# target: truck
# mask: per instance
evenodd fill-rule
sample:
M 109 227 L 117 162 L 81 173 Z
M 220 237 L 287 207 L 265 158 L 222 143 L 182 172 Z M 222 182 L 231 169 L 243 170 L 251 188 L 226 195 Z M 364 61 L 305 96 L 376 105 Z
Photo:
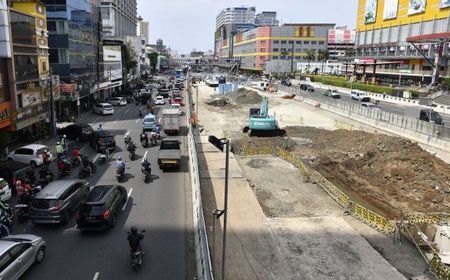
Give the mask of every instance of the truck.
M 162 127 L 163 131 L 167 134 L 178 134 L 179 132 L 180 126 L 180 122 L 179 113 L 177 109 L 163 109 L 162 116 Z
M 427 122 L 431 122 L 437 125 L 444 125 L 443 119 L 442 118 L 439 113 L 431 109 L 418 107 L 408 107 L 405 113 L 406 116 L 412 118 Z
M 158 154 L 157 160 L 159 168 L 164 171 L 171 168 L 176 169 L 180 168 L 181 157 L 180 142 L 177 137 L 165 137 L 161 142 Z

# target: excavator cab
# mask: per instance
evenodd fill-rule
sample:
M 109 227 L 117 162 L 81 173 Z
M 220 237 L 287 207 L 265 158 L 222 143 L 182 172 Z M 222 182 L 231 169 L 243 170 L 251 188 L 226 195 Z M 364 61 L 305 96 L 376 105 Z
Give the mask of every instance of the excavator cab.
M 260 115 L 260 110 L 261 112 L 260 108 L 250 108 L 250 112 L 249 116 L 252 117 L 256 117 Z

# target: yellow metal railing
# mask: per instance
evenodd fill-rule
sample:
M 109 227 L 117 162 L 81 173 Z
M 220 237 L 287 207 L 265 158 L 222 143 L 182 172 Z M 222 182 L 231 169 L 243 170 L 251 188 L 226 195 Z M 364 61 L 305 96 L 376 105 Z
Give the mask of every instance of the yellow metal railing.
M 342 121 L 336 120 L 335 121 L 334 126 L 339 129 L 343 129 L 351 131 L 354 130 L 354 126 L 348 123 Z

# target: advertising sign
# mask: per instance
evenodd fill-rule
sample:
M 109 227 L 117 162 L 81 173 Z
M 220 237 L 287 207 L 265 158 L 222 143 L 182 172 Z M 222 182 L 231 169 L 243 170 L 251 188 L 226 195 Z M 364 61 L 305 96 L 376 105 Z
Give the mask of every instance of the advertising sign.
M 440 7 L 441 9 L 450 7 L 450 0 L 440 0 Z
M 384 7 L 383 18 L 384 20 L 393 19 L 397 18 L 398 5 L 398 1 L 400 0 L 385 0 Z
M 408 15 L 412 15 L 425 12 L 426 0 L 409 0 L 408 13 Z
M 72 93 L 76 92 L 76 86 L 77 86 L 76 84 L 72 84 L 60 83 L 60 92 L 63 93 L 63 92 L 66 93 Z
M 60 97 L 60 82 L 59 75 L 52 75 L 53 94 L 55 100 L 58 100 Z
M 365 15 L 364 20 L 365 18 L 365 24 L 368 24 L 373 23 L 376 21 L 377 9 L 378 0 L 367 0 L 365 8 Z
M 41 102 L 40 93 L 41 92 L 34 92 L 30 93 L 22 94 L 22 107 L 26 107 L 37 104 Z

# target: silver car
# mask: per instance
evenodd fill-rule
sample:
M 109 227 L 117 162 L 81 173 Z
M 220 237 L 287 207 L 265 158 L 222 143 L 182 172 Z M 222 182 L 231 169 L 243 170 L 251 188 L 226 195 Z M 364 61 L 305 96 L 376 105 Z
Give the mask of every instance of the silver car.
M 19 278 L 32 264 L 42 262 L 45 256 L 46 244 L 42 238 L 38 236 L 30 234 L 20 234 L 16 235 L 10 235 L 1 239 L 0 240 L 0 279 L 14 280 Z

